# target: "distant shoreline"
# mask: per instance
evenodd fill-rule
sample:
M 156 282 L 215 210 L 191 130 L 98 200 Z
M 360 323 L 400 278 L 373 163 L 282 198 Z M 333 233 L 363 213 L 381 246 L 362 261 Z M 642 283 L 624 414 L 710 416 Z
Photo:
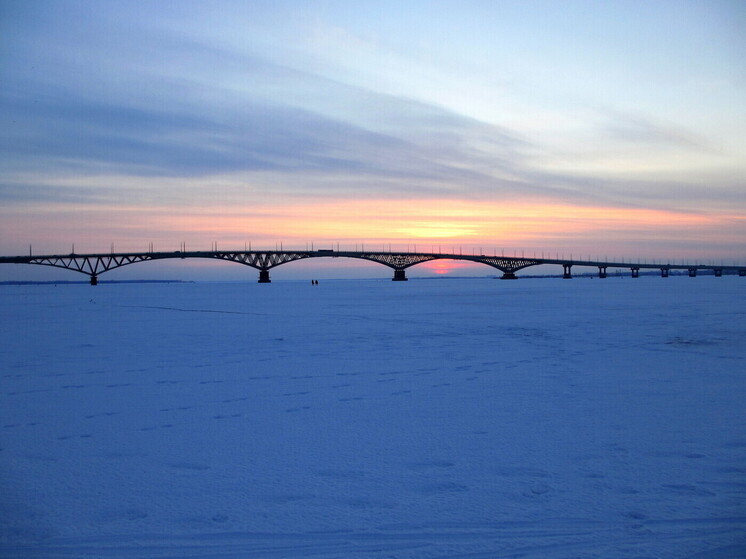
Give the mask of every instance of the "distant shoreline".
M 9 281 L 0 281 L 0 285 L 55 285 L 59 284 L 64 285 L 68 284 L 73 285 L 80 284 L 89 285 L 90 281 L 76 280 L 61 280 L 57 281 L 53 280 L 38 280 L 34 281 L 30 280 L 13 280 Z M 187 280 L 105 280 L 98 283 L 121 284 L 160 283 L 196 283 L 195 281 Z
M 152 279 L 136 279 L 132 280 L 100 280 L 98 284 L 184 284 L 207 283 L 256 283 L 249 280 L 221 280 L 217 279 L 197 280 L 188 280 L 168 279 L 164 280 Z M 88 285 L 90 281 L 82 280 L 9 280 L 0 282 L 0 286 L 35 285 Z M 499 276 L 463 276 L 443 275 L 431 277 L 409 277 L 409 281 L 458 280 L 499 279 Z M 553 279 L 562 278 L 562 274 L 549 274 L 545 275 L 520 275 L 515 279 Z M 387 281 L 389 278 L 326 278 L 321 281 L 357 281 L 376 280 Z M 573 274 L 573 278 L 597 278 L 598 274 L 590 272 Z M 617 271 L 608 273 L 608 278 L 626 278 L 630 276 L 617 269 Z M 294 282 L 303 283 L 308 281 L 307 279 L 293 278 L 291 279 L 276 279 L 275 282 Z M 639 276 L 659 276 L 658 272 L 652 271 L 640 272 Z M 686 272 L 671 270 L 670 276 L 686 276 Z M 702 270 L 701 275 L 705 276 L 714 274 L 708 270 Z M 724 272 L 723 275 L 738 275 L 734 273 Z

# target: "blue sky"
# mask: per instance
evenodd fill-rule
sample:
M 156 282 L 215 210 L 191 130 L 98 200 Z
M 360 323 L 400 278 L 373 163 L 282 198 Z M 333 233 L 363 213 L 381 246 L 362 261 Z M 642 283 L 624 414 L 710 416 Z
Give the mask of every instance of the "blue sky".
M 631 256 L 743 259 L 746 230 L 745 166 L 746 109 L 744 47 L 746 4 L 734 2 L 5 2 L 0 7 L 0 123 L 0 253 L 25 253 L 31 243 L 41 252 L 65 252 L 74 241 L 78 250 L 141 250 L 151 241 L 164 250 L 176 250 L 182 241 L 206 249 L 214 241 L 239 248 L 247 240 L 271 249 L 277 241 L 304 246 L 304 242 L 432 243 Z

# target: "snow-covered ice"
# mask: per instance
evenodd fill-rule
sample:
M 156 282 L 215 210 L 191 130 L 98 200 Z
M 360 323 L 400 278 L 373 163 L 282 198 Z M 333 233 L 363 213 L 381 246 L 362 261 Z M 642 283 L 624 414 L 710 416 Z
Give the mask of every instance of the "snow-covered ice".
M 689 558 L 746 556 L 746 279 L 737 277 L 659 278 L 592 279 L 364 281 L 238 283 L 0 286 L 0 541 L 4 558 L 246 558 L 250 557 L 369 558 L 519 557 L 534 558 Z

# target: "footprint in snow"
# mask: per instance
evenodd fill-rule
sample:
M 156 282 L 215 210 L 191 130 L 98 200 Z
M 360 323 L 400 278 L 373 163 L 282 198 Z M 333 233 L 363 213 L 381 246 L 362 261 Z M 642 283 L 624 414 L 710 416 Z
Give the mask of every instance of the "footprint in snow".
M 442 483 L 427 484 L 419 487 L 418 492 L 424 495 L 438 495 L 446 493 L 458 493 L 468 491 L 470 487 L 452 482 L 444 482 Z
M 199 463 L 183 462 L 177 462 L 179 463 L 168 464 L 171 468 L 179 470 L 198 471 L 202 471 L 209 470 L 211 466 L 204 464 Z
M 289 408 L 284 411 L 287 413 L 294 413 L 310 409 L 310 406 L 303 406 L 301 407 Z
M 408 468 L 416 471 L 432 469 L 448 469 L 454 467 L 455 463 L 451 461 L 447 460 L 432 460 L 434 461 L 416 462 L 407 464 Z
M 84 419 L 92 419 L 102 417 L 107 417 L 113 416 L 119 414 L 119 412 L 102 412 L 102 413 L 86 415 Z
M 715 496 L 716 494 L 706 490 L 697 487 L 692 485 L 682 484 L 663 484 L 660 486 L 666 489 L 666 490 L 678 493 L 688 494 L 700 496 Z
M 522 494 L 525 497 L 536 497 L 548 494 L 553 490 L 549 485 L 540 483 L 531 485 L 528 489 L 523 491 Z

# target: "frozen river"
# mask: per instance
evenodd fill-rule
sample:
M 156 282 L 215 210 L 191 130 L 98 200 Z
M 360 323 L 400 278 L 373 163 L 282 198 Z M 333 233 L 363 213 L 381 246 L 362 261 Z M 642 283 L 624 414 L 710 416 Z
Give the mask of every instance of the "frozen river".
M 0 286 L 0 554 L 16 558 L 500 558 L 721 558 L 746 556 L 746 277 L 647 278 L 590 279 L 370 281 L 240 283 Z

